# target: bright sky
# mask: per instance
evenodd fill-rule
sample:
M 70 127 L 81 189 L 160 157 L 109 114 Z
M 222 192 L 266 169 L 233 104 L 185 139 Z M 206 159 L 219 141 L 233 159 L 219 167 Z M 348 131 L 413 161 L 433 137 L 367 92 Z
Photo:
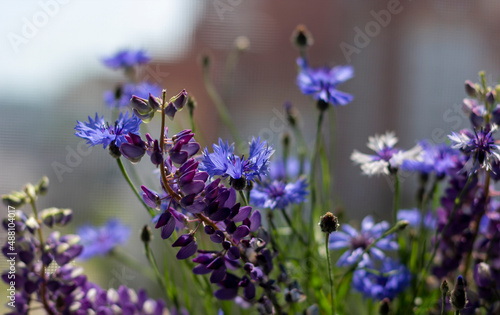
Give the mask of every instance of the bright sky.
M 0 94 L 3 100 L 23 98 L 23 91 L 30 91 L 28 98 L 33 95 L 43 96 L 47 101 L 55 98 L 60 90 L 88 75 L 94 73 L 105 76 L 114 74 L 103 67 L 99 61 L 103 56 L 109 55 L 123 48 L 144 48 L 156 59 L 173 60 L 189 47 L 191 34 L 201 13 L 199 2 L 191 1 L 141 0 L 108 0 L 104 1 L 60 0 L 25 0 L 21 1 L 0 1 Z

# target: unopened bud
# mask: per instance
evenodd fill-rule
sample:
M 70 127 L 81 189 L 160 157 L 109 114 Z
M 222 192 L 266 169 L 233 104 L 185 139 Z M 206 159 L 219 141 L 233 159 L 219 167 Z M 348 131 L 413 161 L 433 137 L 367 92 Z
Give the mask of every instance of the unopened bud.
M 190 112 L 191 114 L 197 106 L 196 100 L 192 96 L 188 96 L 188 98 L 186 106 Z
M 490 105 L 494 104 L 495 100 L 495 95 L 493 91 L 489 91 L 486 95 L 486 102 L 490 104 Z
M 151 236 L 152 236 L 150 227 L 148 225 L 144 225 L 144 226 L 141 232 L 141 241 L 147 244 L 148 243 L 151 241 Z
M 396 227 L 399 231 L 403 231 L 409 224 L 410 223 L 406 220 L 401 220 L 396 223 Z
M 231 178 L 230 181 L 231 187 L 238 191 L 241 191 L 246 188 L 247 184 L 247 181 L 245 176 L 243 174 L 241 177 L 237 179 Z
M 284 147 L 288 147 L 290 144 L 290 134 L 288 132 L 284 132 L 282 135 L 282 142 Z
M 25 185 L 24 191 L 28 197 L 29 198 L 33 201 L 37 198 L 35 186 L 30 183 L 29 183 Z
M 460 310 L 464 309 L 467 302 L 466 285 L 465 281 L 461 275 L 457 277 L 457 281 L 453 290 L 451 293 L 450 302 L 452 305 L 456 310 Z
M 467 94 L 471 97 L 476 97 L 477 95 L 477 91 L 475 85 L 471 81 L 467 80 L 465 83 L 465 90 Z
M 109 151 L 110 155 L 114 158 L 117 159 L 121 157 L 121 153 L 118 146 L 116 145 L 114 140 L 110 143 L 109 147 Z
M 182 91 L 175 96 L 170 99 L 170 103 L 171 101 L 177 110 L 181 110 L 186 104 L 188 97 L 187 91 L 184 88 Z
M 296 109 L 292 106 L 290 102 L 286 102 L 284 106 L 286 114 L 286 119 L 287 117 L 288 122 L 292 127 L 297 125 L 298 121 L 298 113 Z
M 42 178 L 35 188 L 36 191 L 38 195 L 43 195 L 47 193 L 49 184 L 49 180 L 47 176 L 43 176 Z
M 441 284 L 440 288 L 442 295 L 447 295 L 449 291 L 449 286 L 447 280 L 443 280 Z
M 313 39 L 312 35 L 308 30 L 305 25 L 298 25 L 292 34 L 291 41 L 292 39 L 292 43 L 300 49 L 308 48 L 308 47 L 312 46 L 313 42 L 314 42 Z
M 384 298 L 380 303 L 379 308 L 379 314 L 382 315 L 386 315 L 390 313 L 390 301 L 388 298 Z
M 27 201 L 27 196 L 25 192 L 13 192 L 10 194 L 6 195 L 2 195 L 2 199 L 3 203 L 7 206 L 10 206 L 16 208 L 22 207 Z
M 322 232 L 330 234 L 330 233 L 338 231 L 339 226 L 340 226 L 338 222 L 338 218 L 331 213 L 332 212 L 327 212 L 326 214 L 320 217 L 320 221 L 319 224 Z

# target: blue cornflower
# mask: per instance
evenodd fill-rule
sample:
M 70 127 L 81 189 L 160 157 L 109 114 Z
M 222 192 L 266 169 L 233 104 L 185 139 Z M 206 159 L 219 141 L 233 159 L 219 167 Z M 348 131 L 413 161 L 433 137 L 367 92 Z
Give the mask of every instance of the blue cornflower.
M 81 226 L 76 233 L 80 236 L 81 242 L 84 248 L 79 258 L 85 260 L 95 256 L 106 254 L 118 245 L 126 242 L 129 238 L 131 231 L 130 227 L 123 225 L 118 219 L 111 219 L 103 226 L 98 227 L 87 225 Z
M 282 181 L 263 182 L 255 185 L 251 192 L 250 197 L 251 203 L 258 207 L 261 207 L 273 209 L 285 209 L 289 204 L 296 203 L 300 203 L 305 201 L 305 197 L 308 193 L 306 180 L 302 178 L 293 183 L 286 183 Z
M 201 161 L 199 169 L 208 173 L 211 177 L 216 176 L 220 176 L 224 177 L 229 176 L 234 180 L 244 178 L 248 181 L 252 181 L 255 179 L 267 174 L 270 156 L 275 152 L 265 141 L 260 142 L 260 138 L 253 138 L 250 144 L 250 149 L 248 158 L 236 156 L 234 153 L 234 143 L 230 145 L 219 138 L 219 145 L 213 144 L 213 153 L 209 153 L 207 147 L 203 152 L 203 160 Z
M 119 147 L 122 143 L 126 143 L 125 135 L 131 133 L 139 135 L 139 127 L 142 121 L 137 117 L 133 115 L 129 116 L 128 110 L 125 114 L 121 113 L 118 120 L 112 125 L 110 125 L 104 121 L 103 117 L 99 117 L 97 113 L 96 113 L 94 121 L 89 115 L 89 123 L 77 121 L 77 125 L 75 127 L 76 132 L 75 135 L 87 140 L 87 144 L 90 146 L 94 146 L 100 144 L 105 148 L 114 141 L 116 146 Z
M 358 269 L 354 272 L 352 280 L 352 285 L 354 289 L 360 292 L 367 298 L 379 300 L 386 298 L 393 299 L 400 293 L 406 289 L 410 283 L 411 279 L 411 275 L 408 269 L 403 265 L 398 263 L 392 259 L 388 258 L 382 262 L 381 268 L 375 271 L 374 266 L 370 266 L 366 269 Z
M 401 169 L 407 171 L 417 171 L 423 174 L 435 173 L 438 177 L 442 177 L 447 174 L 448 170 L 455 167 L 458 157 L 459 152 L 443 142 L 443 144 L 432 145 L 428 142 L 424 140 L 419 143 L 420 147 L 423 149 L 419 160 L 404 160 L 401 166 Z
M 315 100 L 334 105 L 346 105 L 352 101 L 353 97 L 352 95 L 337 90 L 337 86 L 353 77 L 354 71 L 351 66 L 337 66 L 331 69 L 326 67 L 314 69 L 311 69 L 308 65 L 306 59 L 300 58 L 296 61 L 300 68 L 300 71 L 297 77 L 297 83 L 302 93 L 306 95 L 312 95 Z
M 397 170 L 402 165 L 405 160 L 421 160 L 421 152 L 422 148 L 418 144 L 407 152 L 394 147 L 398 140 L 393 132 L 387 132 L 383 135 L 375 135 L 374 137 L 370 137 L 367 146 L 377 154 L 373 155 L 363 154 L 356 150 L 351 155 L 351 160 L 360 165 L 364 174 L 369 176 L 382 174 L 389 175 L 392 170 Z
M 402 209 L 398 211 L 397 216 L 398 221 L 404 220 L 408 221 L 410 227 L 415 228 L 420 228 L 421 225 L 422 215 L 420 210 L 416 208 L 412 209 L 407 209 L 409 210 Z M 435 230 L 437 222 L 435 217 L 430 210 L 424 217 L 424 228 L 431 230 Z
M 361 223 L 361 232 L 356 231 L 355 229 L 348 224 L 342 224 L 341 230 L 330 235 L 329 244 L 329 249 L 338 249 L 347 248 L 347 251 L 341 256 L 337 262 L 337 266 L 347 266 L 355 264 L 364 250 L 385 232 L 389 229 L 389 223 L 385 221 L 375 224 L 372 216 L 366 216 Z M 370 262 L 372 257 L 374 257 L 380 260 L 384 259 L 385 255 L 382 250 L 398 250 L 398 244 L 394 240 L 394 235 L 390 235 L 376 242 L 362 259 L 360 266 L 365 265 Z
M 114 91 L 106 91 L 104 94 L 104 100 L 107 105 L 111 108 L 122 108 L 130 104 L 133 95 L 144 99 L 148 99 L 149 95 L 157 96 L 161 94 L 162 89 L 158 85 L 146 82 L 143 82 L 136 85 L 136 84 L 129 83 L 119 87 Z
M 482 168 L 488 171 L 492 170 L 494 162 L 500 162 L 500 146 L 495 144 L 495 140 L 491 134 L 496 130 L 496 126 L 492 128 L 481 129 L 473 133 L 468 130 L 462 130 L 459 134 L 452 132 L 452 135 L 447 136 L 453 143 L 452 148 L 462 150 L 470 156 L 463 169 L 469 174 L 473 174 Z
M 136 65 L 148 63 L 151 59 L 149 55 L 143 50 L 136 50 L 138 51 L 130 50 L 122 50 L 112 56 L 102 60 L 105 65 L 113 69 L 128 68 L 132 67 Z

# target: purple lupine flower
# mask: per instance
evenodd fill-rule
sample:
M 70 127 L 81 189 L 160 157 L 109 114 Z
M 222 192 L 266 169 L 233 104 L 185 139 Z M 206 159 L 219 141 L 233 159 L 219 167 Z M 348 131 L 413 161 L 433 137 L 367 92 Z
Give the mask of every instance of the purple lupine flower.
M 116 108 L 120 109 L 130 104 L 132 96 L 134 95 L 141 98 L 146 99 L 148 98 L 149 94 L 156 95 L 160 95 L 162 90 L 158 85 L 146 82 L 144 82 L 137 84 L 129 83 L 122 86 L 117 87 L 115 91 L 106 91 L 103 96 L 105 102 L 108 107 L 112 108 Z
M 394 147 L 398 140 L 395 136 L 393 132 L 387 132 L 383 135 L 375 135 L 374 137 L 370 137 L 367 146 L 377 154 L 373 155 L 363 154 L 356 150 L 351 155 L 351 160 L 357 164 L 360 164 L 364 174 L 369 176 L 383 174 L 388 175 L 402 165 L 405 160 L 420 160 L 420 157 L 422 149 L 418 144 L 410 150 L 406 151 L 401 150 Z
M 292 183 L 286 183 L 282 181 L 262 182 L 258 184 L 255 184 L 250 194 L 250 202 L 256 206 L 273 209 L 285 209 L 290 204 L 296 203 L 297 204 L 304 202 L 305 198 L 308 193 L 307 188 L 307 184 L 306 179 L 302 178 Z
M 121 50 L 111 57 L 105 58 L 102 61 L 105 65 L 112 69 L 117 69 L 124 68 L 124 69 L 133 67 L 137 65 L 148 63 L 151 59 L 147 53 L 143 50 Z
M 112 125 L 110 125 L 104 121 L 103 117 L 99 117 L 96 112 L 95 119 L 92 119 L 89 115 L 89 123 L 77 121 L 77 125 L 75 127 L 76 132 L 75 135 L 87 140 L 87 144 L 90 146 L 94 146 L 100 144 L 105 148 L 113 142 L 118 148 L 123 143 L 127 142 L 124 135 L 133 134 L 139 134 L 139 127 L 142 121 L 133 115 L 129 117 L 129 113 L 127 111 L 126 114 L 120 113 L 119 119 Z
M 338 85 L 352 78 L 354 74 L 354 69 L 350 66 L 337 66 L 331 69 L 326 67 L 314 69 L 310 68 L 306 60 L 300 57 L 297 61 L 300 71 L 297 77 L 297 84 L 304 95 L 312 95 L 314 99 L 329 104 L 336 106 L 340 105 L 344 106 L 351 102 L 354 97 L 351 95 L 337 90 Z
M 352 280 L 352 285 L 354 289 L 360 292 L 367 298 L 381 300 L 385 298 L 394 299 L 397 295 L 405 290 L 410 285 L 411 275 L 408 269 L 403 265 L 398 263 L 392 259 L 388 258 L 382 262 L 381 268 L 377 269 L 370 265 L 368 269 L 358 269 L 354 272 Z M 369 269 L 376 269 L 375 272 Z
M 124 225 L 118 219 L 110 219 L 105 225 L 97 227 L 88 225 L 81 226 L 77 232 L 81 239 L 81 243 L 83 244 L 84 248 L 79 258 L 85 260 L 95 256 L 105 255 L 118 245 L 123 244 L 129 239 L 131 231 L 129 227 Z
M 409 222 L 409 226 L 415 228 L 420 228 L 422 221 L 422 215 L 420 210 L 416 208 L 412 209 L 407 209 L 409 210 L 401 209 L 399 210 L 397 216 L 397 221 L 405 220 Z M 432 212 L 429 211 L 424 217 L 424 228 L 432 230 L 436 228 L 437 222 L 436 224 L 436 219 Z
M 389 223 L 385 221 L 375 224 L 372 216 L 366 216 L 361 223 L 361 229 L 360 233 L 348 224 L 342 224 L 341 230 L 330 235 L 329 244 L 329 249 L 340 249 L 347 248 L 346 252 L 344 252 L 337 262 L 337 266 L 349 266 L 354 264 L 357 262 L 364 250 L 385 232 L 389 229 Z M 361 259 L 360 266 L 368 264 L 371 260 L 371 258 L 375 258 L 379 260 L 383 260 L 386 257 L 382 250 L 398 250 L 398 244 L 394 240 L 394 235 L 389 235 L 376 243 L 371 248 Z
M 487 113 L 486 109 L 484 105 L 479 105 L 476 100 L 470 99 L 464 99 L 462 108 L 464 112 L 468 115 L 472 125 L 475 127 L 473 128 L 479 128 L 483 125 L 484 121 L 484 117 Z
M 408 159 L 404 160 L 400 168 L 405 171 L 416 171 L 428 175 L 434 172 L 438 178 L 442 178 L 447 174 L 449 170 L 455 166 L 455 161 L 460 158 L 458 157 L 459 151 L 451 148 L 450 146 L 444 143 L 442 144 L 432 145 L 426 140 L 419 142 L 420 147 L 423 149 L 419 160 Z
M 481 168 L 487 171 L 492 170 L 494 162 L 498 163 L 500 160 L 500 146 L 495 144 L 495 140 L 492 135 L 492 134 L 496 129 L 496 127 L 492 128 L 481 129 L 473 133 L 468 130 L 463 130 L 458 134 L 453 132 L 448 136 L 453 144 L 452 148 L 460 149 L 470 156 L 463 170 L 467 172 L 469 175 L 475 173 Z
M 269 165 L 269 158 L 275 151 L 264 141 L 260 142 L 260 137 L 256 139 L 254 137 L 250 143 L 249 158 L 236 156 L 234 153 L 234 144 L 229 145 L 227 141 L 225 143 L 219 138 L 219 145 L 213 144 L 214 153 L 209 153 L 207 147 L 203 152 L 203 159 L 200 165 L 200 170 L 206 171 L 211 177 L 218 176 L 226 177 L 228 176 L 233 180 L 245 179 L 249 182 L 255 179 L 267 174 Z

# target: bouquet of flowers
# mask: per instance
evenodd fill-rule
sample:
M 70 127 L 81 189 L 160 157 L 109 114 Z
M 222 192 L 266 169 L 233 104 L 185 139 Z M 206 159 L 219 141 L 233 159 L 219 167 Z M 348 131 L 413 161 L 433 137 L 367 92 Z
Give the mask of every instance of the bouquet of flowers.
M 285 107 L 289 131 L 282 136 L 282 153 L 274 152 L 277 145 L 255 137 L 248 142 L 242 140 L 221 96 L 210 79 L 210 57 L 202 58 L 206 88 L 224 124 L 231 130 L 234 143 L 225 139 L 204 148 L 197 142 L 196 101 L 185 89 L 168 98 L 166 90 L 148 82 L 137 82 L 137 69 L 151 60 L 145 51 L 124 50 L 102 61 L 107 67 L 124 72 L 129 81 L 104 94 L 105 103 L 113 110 L 114 118 L 108 120 L 97 113 L 75 125 L 75 135 L 86 140 L 89 147 L 100 145 L 110 153 L 137 199 L 150 223 L 139 233 L 148 267 L 140 266 L 132 257 L 122 256 L 120 262 L 138 269 L 158 286 L 147 290 L 127 287 L 102 287 L 86 276 L 78 261 L 117 253 L 117 247 L 124 246 L 134 233 L 115 216 L 103 226 L 80 226 L 74 234 L 63 234 L 57 229 L 70 223 L 73 210 L 59 208 L 37 209 L 36 201 L 50 189 L 48 177 L 2 197 L 9 211 L 2 224 L 8 236 L 2 251 L 10 266 L 1 277 L 7 284 L 9 314 L 27 314 L 37 310 L 52 314 L 395 314 L 500 314 L 500 205 L 494 185 L 500 178 L 500 148 L 494 134 L 500 121 L 500 86 L 489 86 L 482 71 L 479 83 L 465 81 L 464 111 L 470 116 L 471 128 L 450 134 L 448 143 L 434 143 L 424 140 L 407 150 L 398 148 L 395 133 L 389 132 L 367 138 L 371 155 L 355 150 L 350 157 L 366 176 L 387 176 L 394 199 L 391 220 L 378 222 L 369 214 L 357 225 L 349 225 L 343 211 L 336 210 L 330 197 L 332 177 L 329 152 L 334 144 L 325 142 L 324 129 L 334 130 L 332 121 L 325 127 L 325 115 L 339 114 L 354 96 L 338 89 L 342 83 L 355 77 L 352 66 L 312 67 L 307 54 L 313 39 L 304 26 L 299 26 L 291 37 L 299 52 L 296 83 L 301 92 L 310 96 L 317 109 L 316 139 L 305 139 L 299 120 L 298 109 L 287 103 Z M 418 176 L 415 208 L 400 209 L 400 178 L 410 172 Z M 152 178 L 156 184 L 146 186 L 129 173 L 137 163 L 150 164 L 150 173 L 140 175 Z M 169 124 L 186 108 L 192 129 L 173 131 Z M 159 130 L 149 130 L 146 124 L 154 120 L 161 121 Z M 184 285 L 180 285 L 167 263 L 183 276 Z M 167 247 L 175 248 L 175 257 L 166 255 Z M 162 243 L 165 251 L 158 251 L 154 244 Z

